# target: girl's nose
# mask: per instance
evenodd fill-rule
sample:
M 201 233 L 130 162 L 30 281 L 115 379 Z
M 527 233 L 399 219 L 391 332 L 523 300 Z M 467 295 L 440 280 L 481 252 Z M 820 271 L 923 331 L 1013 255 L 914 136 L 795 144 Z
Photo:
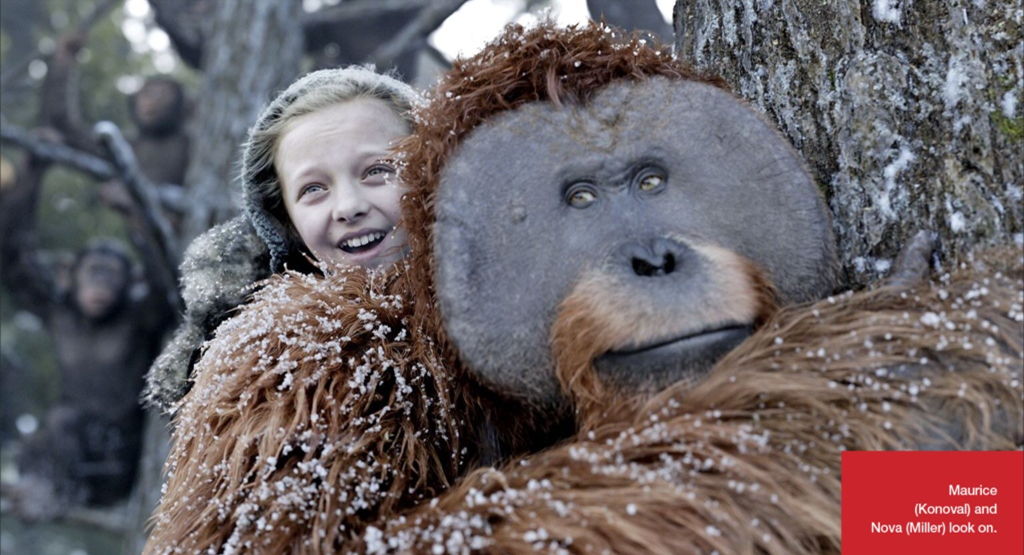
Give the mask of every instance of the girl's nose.
M 361 193 L 358 187 L 339 187 L 336 191 L 336 196 L 332 210 L 332 216 L 335 221 L 353 222 L 358 220 L 365 216 L 369 211 L 370 207 L 368 203 Z

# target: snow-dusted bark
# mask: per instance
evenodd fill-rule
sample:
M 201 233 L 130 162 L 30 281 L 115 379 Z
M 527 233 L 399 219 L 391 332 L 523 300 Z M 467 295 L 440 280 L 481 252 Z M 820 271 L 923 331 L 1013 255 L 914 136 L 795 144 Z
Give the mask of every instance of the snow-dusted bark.
M 232 200 L 230 187 L 236 176 L 241 145 L 249 128 L 266 102 L 301 73 L 302 35 L 301 23 L 303 14 L 301 2 L 254 2 L 227 0 L 213 4 L 216 8 L 207 23 L 203 63 L 204 80 L 199 95 L 195 117 L 198 123 L 192 142 L 192 155 L 185 185 L 193 202 L 185 219 L 181 241 L 184 246 L 196 236 L 233 215 L 236 203 Z
M 1024 63 L 1024 13 L 1020 0 L 839 0 L 832 2 L 804 0 L 680 0 L 675 6 L 676 53 L 682 60 L 725 77 L 736 91 L 772 118 L 805 157 L 830 200 L 842 258 L 851 285 L 860 285 L 884 273 L 900 247 L 918 228 L 939 231 L 943 254 L 955 262 L 976 244 L 1022 242 L 1024 167 Z

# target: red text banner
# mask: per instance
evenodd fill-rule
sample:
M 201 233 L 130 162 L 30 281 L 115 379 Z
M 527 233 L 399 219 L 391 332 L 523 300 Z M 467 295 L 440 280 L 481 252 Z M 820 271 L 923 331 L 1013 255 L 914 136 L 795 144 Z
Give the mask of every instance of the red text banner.
M 879 555 L 896 554 L 961 555 L 965 554 L 1018 555 L 1024 554 L 1024 452 L 995 452 L 849 451 L 842 454 L 842 555 Z

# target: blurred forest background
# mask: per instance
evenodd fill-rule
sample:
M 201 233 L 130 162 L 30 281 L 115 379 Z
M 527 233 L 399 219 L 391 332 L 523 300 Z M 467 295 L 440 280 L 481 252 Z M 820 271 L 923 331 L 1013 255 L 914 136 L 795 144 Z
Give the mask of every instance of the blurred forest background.
M 152 57 L 143 52 L 137 52 L 126 39 L 119 24 L 125 15 L 112 16 L 113 7 L 99 1 L 67 2 L 16 1 L 1 3 L 0 12 L 0 57 L 2 64 L 0 108 L 5 129 L 14 126 L 27 130 L 37 126 L 41 101 L 39 89 L 48 69 L 47 58 L 55 52 L 60 34 L 70 32 L 100 7 L 109 14 L 89 24 L 88 45 L 77 54 L 80 67 L 78 86 L 82 92 L 82 117 L 89 122 L 108 120 L 129 127 L 127 96 L 141 85 L 141 76 L 157 71 Z M 124 220 L 114 212 L 103 208 L 95 193 L 97 180 L 90 175 L 62 165 L 54 165 L 46 177 L 38 216 L 40 247 L 56 256 L 77 251 L 95 236 L 125 237 Z M 4 383 L 4 427 L 14 423 L 5 416 L 17 407 L 19 414 L 39 417 L 41 408 L 52 400 L 58 387 L 52 349 L 47 347 L 49 339 L 31 315 L 20 310 L 18 301 L 2 286 L 0 293 L 0 338 L 4 355 L 19 360 L 32 371 L 33 377 L 22 384 L 29 390 L 8 395 L 10 383 Z M 5 140 L 1 148 L 5 186 L 13 176 L 18 161 L 23 155 L 22 149 Z M 197 74 L 175 60 L 169 52 L 173 74 L 194 87 L 197 82 Z M 22 428 L 32 428 L 31 418 L 22 418 Z
M 312 69 L 368 62 L 381 68 L 394 67 L 413 85 L 427 88 L 456 54 L 471 54 L 510 21 L 528 22 L 546 13 L 564 23 L 581 22 L 592 15 L 626 28 L 641 28 L 670 42 L 672 1 L 407 0 L 1 0 L 0 5 L 0 109 L 3 141 L 0 148 L 4 193 L 25 177 L 26 155 L 50 162 L 43 173 L 32 242 L 44 262 L 58 268 L 97 238 L 116 238 L 130 245 L 140 231 L 161 256 L 165 278 L 176 280 L 175 272 L 183 250 L 195 236 L 236 214 L 238 192 L 234 183 L 240 144 L 262 105 L 302 73 Z M 160 466 L 166 449 L 165 418 L 150 414 L 144 455 L 136 489 L 129 498 L 112 506 L 63 508 L 55 518 L 22 523 L 5 498 L 0 538 L 3 555 L 98 554 L 138 553 L 144 541 L 144 524 L 158 496 Z M 61 395 L 61 377 L 53 341 L 45 325 L 7 285 L 0 287 L 0 342 L 3 358 L 0 431 L 4 482 L 17 480 L 15 460 L 22 438 L 39 430 L 48 409 Z M 122 163 L 116 149 L 104 148 L 91 129 L 96 122 L 113 122 L 129 139 L 146 135 L 131 112 L 130 100 L 150 77 L 170 77 L 182 85 L 187 103 L 173 118 L 182 120 L 189 145 L 185 168 L 162 167 L 160 176 L 146 176 L 142 152 L 136 165 Z M 137 184 L 129 189 L 132 209 L 145 215 L 142 227 L 132 228 L 125 211 L 102 194 L 103 184 L 113 178 Z M 162 183 L 161 175 L 183 173 L 182 183 Z M 180 165 L 171 154 L 156 166 Z M 23 225 L 11 217 L 5 225 Z

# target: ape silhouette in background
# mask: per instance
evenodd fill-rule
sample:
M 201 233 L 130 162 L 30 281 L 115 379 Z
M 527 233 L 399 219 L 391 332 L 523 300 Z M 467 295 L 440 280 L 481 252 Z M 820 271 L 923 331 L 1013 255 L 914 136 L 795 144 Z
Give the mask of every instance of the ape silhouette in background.
M 183 185 L 189 160 L 189 140 L 185 129 L 188 113 L 187 101 L 184 90 L 179 82 L 167 77 L 150 77 L 145 80 L 141 89 L 129 97 L 130 116 L 137 129 L 136 134 L 128 139 L 139 169 L 154 189 L 171 227 L 177 227 L 184 208 Z M 103 184 L 100 190 L 100 199 L 109 207 L 127 215 L 134 209 L 134 202 L 121 180 L 113 180 Z
M 148 181 L 156 187 L 162 205 L 173 224 L 183 207 L 183 185 L 188 162 L 190 144 L 186 127 L 190 111 L 188 99 L 181 83 L 170 77 L 154 76 L 145 79 L 141 88 L 127 98 L 130 118 L 135 127 L 134 133 L 127 134 L 139 168 Z M 76 56 L 85 44 L 86 37 L 78 32 L 72 32 L 60 38 L 55 52 L 51 58 L 46 78 L 42 87 L 39 126 L 54 128 L 61 133 L 63 142 L 69 146 L 101 156 L 107 156 L 104 148 L 97 142 L 89 124 L 82 120 L 79 97 Z M 123 213 L 129 211 L 132 201 L 121 181 L 115 180 L 104 184 L 99 196 L 108 206 Z
M 167 77 L 150 77 L 145 80 L 141 89 L 130 97 L 130 115 L 138 131 L 130 141 L 140 168 L 153 183 L 183 185 L 188 162 L 189 140 L 184 130 L 189 110 L 184 90 L 179 82 Z
M 829 212 L 798 154 L 772 127 L 715 79 L 696 74 L 662 50 L 597 24 L 577 29 L 541 24 L 529 30 L 512 25 L 477 56 L 455 62 L 417 115 L 418 129 L 400 148 L 406 185 L 404 221 L 412 250 L 407 264 L 380 275 L 326 270 L 324 276 L 278 275 L 219 330 L 196 368 L 193 387 L 176 407 L 167 487 L 146 554 L 242 551 L 249 553 L 564 553 L 669 554 L 689 553 L 838 554 L 840 550 L 840 454 L 851 449 L 1015 449 L 1023 443 L 1021 253 L 993 251 L 930 283 L 919 271 L 932 253 L 930 241 L 911 241 L 893 280 L 869 291 L 834 294 L 837 266 Z
M 138 460 L 143 420 L 139 397 L 146 369 L 159 350 L 164 334 L 175 323 L 174 299 L 155 277 L 158 261 L 142 237 L 138 217 L 128 219 L 148 279 L 140 291 L 128 253 L 118 242 L 96 241 L 78 252 L 70 269 L 45 264 L 37 250 L 36 211 L 46 164 L 28 155 L 13 185 L 5 188 L 0 196 L 0 253 L 0 278 L 22 308 L 41 319 L 53 342 L 61 381 L 59 399 L 47 412 L 38 431 L 25 440 L 19 459 L 20 478 L 16 509 L 25 517 L 46 517 L 77 503 L 106 504 L 125 497 L 132 485 Z

